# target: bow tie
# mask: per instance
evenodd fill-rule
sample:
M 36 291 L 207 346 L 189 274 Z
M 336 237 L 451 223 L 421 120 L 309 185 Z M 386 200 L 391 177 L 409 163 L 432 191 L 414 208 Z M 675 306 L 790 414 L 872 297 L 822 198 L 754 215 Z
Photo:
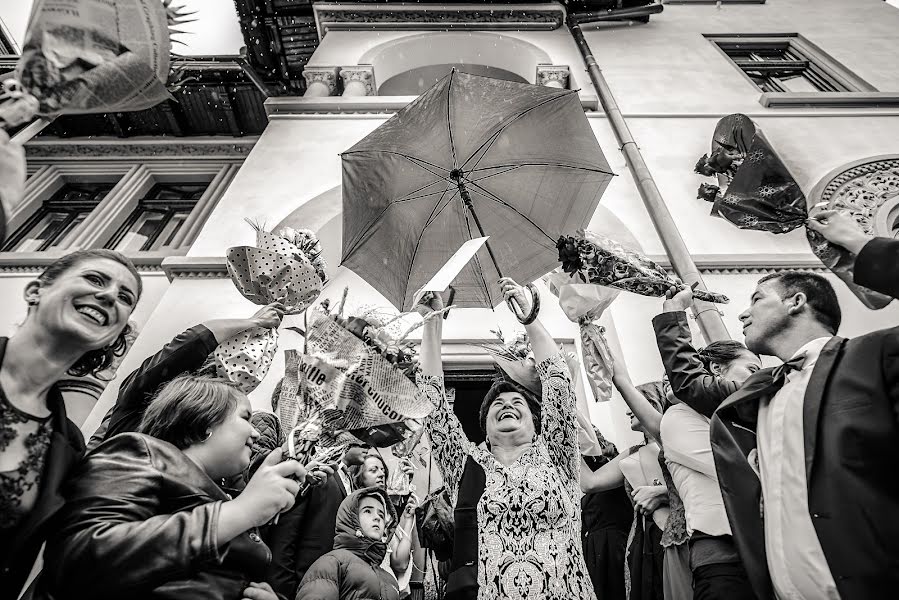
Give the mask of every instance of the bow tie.
M 802 368 L 806 358 L 805 354 L 802 354 L 776 367 L 772 373 L 772 378 L 774 382 L 782 383 L 786 381 L 787 375 L 792 371 L 800 371 Z

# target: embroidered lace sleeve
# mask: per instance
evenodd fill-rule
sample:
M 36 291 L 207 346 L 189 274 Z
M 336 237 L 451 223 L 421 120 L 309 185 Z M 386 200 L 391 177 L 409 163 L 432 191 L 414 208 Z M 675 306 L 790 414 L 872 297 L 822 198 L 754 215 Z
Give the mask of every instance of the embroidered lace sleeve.
M 420 393 L 425 395 L 436 408 L 427 418 L 425 424 L 426 430 L 431 439 L 433 455 L 436 459 L 444 480 L 444 484 L 452 499 L 456 497 L 466 459 L 469 442 L 457 418 L 449 405 L 446 396 L 443 377 L 423 375 L 419 373 L 416 380 Z
M 537 369 L 542 385 L 543 400 L 542 405 L 542 435 L 554 464 L 558 465 L 561 475 L 569 482 L 579 485 L 579 454 L 577 439 L 575 397 L 572 391 L 569 371 L 561 354 L 556 354 L 538 363 Z

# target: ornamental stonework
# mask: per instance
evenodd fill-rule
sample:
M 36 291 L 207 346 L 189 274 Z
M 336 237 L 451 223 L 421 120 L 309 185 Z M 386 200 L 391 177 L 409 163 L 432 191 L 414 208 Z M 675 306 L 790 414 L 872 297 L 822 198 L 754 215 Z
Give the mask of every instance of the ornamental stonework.
M 831 210 L 849 210 L 864 231 L 872 235 L 895 235 L 895 231 L 882 231 L 877 227 L 878 217 L 885 217 L 881 211 L 891 211 L 899 198 L 899 159 L 884 159 L 869 162 L 850 168 L 832 179 L 823 190 L 819 203 Z M 887 226 L 893 228 L 893 223 Z

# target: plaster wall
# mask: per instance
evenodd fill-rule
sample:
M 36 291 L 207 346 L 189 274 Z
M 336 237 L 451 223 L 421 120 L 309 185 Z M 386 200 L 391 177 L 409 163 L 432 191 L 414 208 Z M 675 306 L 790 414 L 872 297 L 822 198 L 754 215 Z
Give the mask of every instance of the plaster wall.
M 899 11 L 880 0 L 772 0 L 763 4 L 666 4 L 663 13 L 653 16 L 648 24 L 637 26 L 622 25 L 584 32 L 587 40 L 624 113 L 710 113 L 719 114 L 759 111 L 759 90 L 702 34 L 773 33 L 799 33 L 854 73 L 882 92 L 899 92 L 899 48 L 894 41 L 899 26 Z

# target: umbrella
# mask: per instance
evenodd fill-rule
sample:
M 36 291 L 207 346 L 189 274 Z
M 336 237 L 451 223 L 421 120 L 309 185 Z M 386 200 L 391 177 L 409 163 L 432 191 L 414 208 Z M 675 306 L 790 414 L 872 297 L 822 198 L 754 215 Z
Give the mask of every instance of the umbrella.
M 532 281 L 557 267 L 556 241 L 561 234 L 584 227 L 590 219 L 612 174 L 583 111 L 577 92 L 482 77 L 454 71 L 342 155 L 343 171 L 343 264 L 362 277 L 399 309 L 410 309 L 414 295 L 466 240 L 490 235 L 490 239 L 454 281 L 456 307 L 495 307 L 503 298 L 497 280 L 504 275 L 525 283 Z

